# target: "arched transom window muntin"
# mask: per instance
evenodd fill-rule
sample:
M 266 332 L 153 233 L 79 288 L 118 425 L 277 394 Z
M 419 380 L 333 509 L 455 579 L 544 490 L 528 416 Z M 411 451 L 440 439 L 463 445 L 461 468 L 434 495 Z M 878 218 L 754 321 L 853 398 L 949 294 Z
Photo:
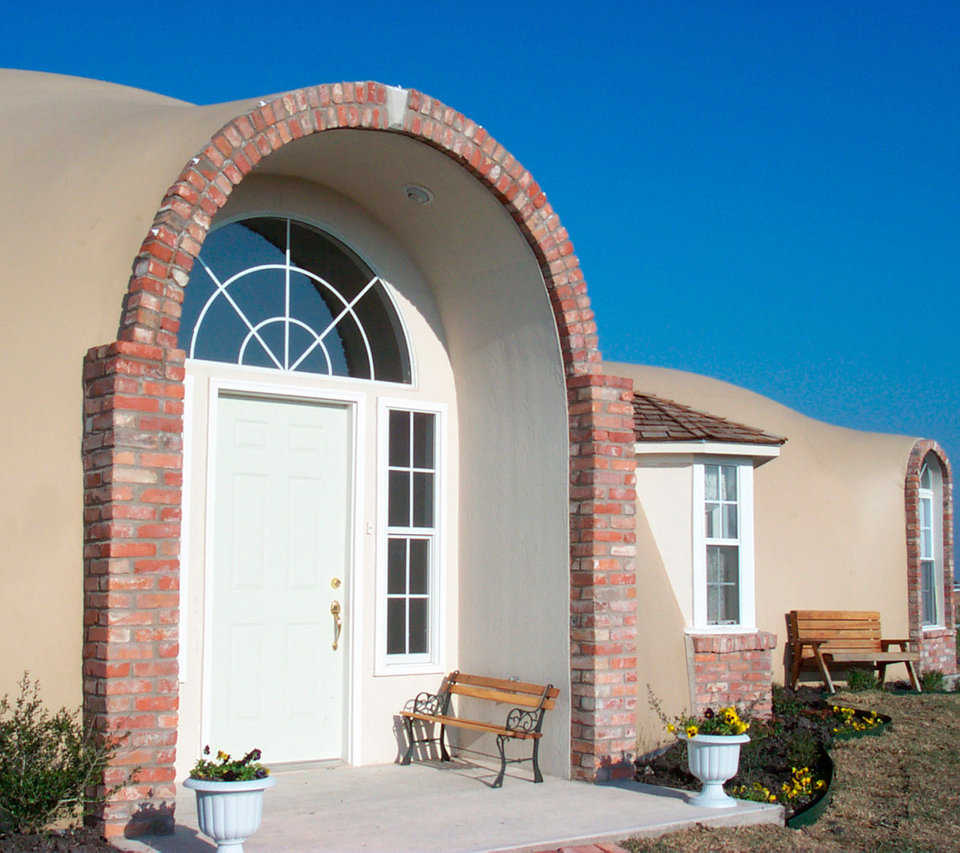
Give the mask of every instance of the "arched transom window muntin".
M 924 458 L 919 477 L 918 506 L 921 603 L 922 625 L 927 626 L 943 625 L 944 621 L 943 604 L 943 520 L 942 471 L 935 455 L 931 453 Z
M 186 288 L 178 342 L 189 358 L 278 370 L 403 383 L 411 382 L 409 347 L 390 293 L 390 285 L 342 242 L 312 225 L 286 217 L 260 216 L 229 223 L 209 233 Z

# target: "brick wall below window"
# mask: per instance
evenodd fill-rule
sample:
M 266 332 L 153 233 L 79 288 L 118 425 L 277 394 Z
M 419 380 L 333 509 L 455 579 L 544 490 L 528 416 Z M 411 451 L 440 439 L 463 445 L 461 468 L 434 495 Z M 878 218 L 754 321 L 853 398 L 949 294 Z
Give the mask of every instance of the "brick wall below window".
M 956 637 L 954 629 L 942 628 L 928 630 L 923 630 L 920 648 L 921 656 L 920 671 L 938 671 L 949 675 L 956 671 Z
M 688 653 L 694 685 L 694 713 L 700 713 L 709 707 L 715 709 L 719 706 L 735 705 L 750 712 L 752 716 L 769 717 L 772 712 L 772 686 L 773 664 L 772 653 L 777 643 L 776 635 L 769 632 L 757 631 L 752 633 L 688 635 Z

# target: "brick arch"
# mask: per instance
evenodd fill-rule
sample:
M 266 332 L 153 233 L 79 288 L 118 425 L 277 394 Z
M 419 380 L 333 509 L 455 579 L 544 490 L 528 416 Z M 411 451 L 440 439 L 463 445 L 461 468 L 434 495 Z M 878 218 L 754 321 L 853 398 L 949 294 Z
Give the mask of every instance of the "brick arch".
M 954 557 L 953 529 L 952 470 L 948 456 L 937 442 L 926 439 L 916 440 L 908 458 L 905 479 L 905 510 L 906 524 L 908 609 L 910 638 L 919 645 L 921 653 L 921 670 L 939 670 L 945 673 L 957 672 L 953 583 Z M 925 459 L 931 454 L 936 457 L 941 469 L 943 498 L 942 508 L 943 593 L 944 625 L 942 629 L 926 630 L 922 629 L 922 615 L 919 500 L 920 474 Z
M 100 733 L 129 732 L 127 740 L 104 774 L 104 785 L 126 784 L 98 814 L 108 836 L 169 828 L 173 821 L 174 765 L 178 719 L 179 563 L 182 470 L 184 353 L 176 347 L 183 290 L 214 218 L 233 190 L 265 157 L 299 138 L 341 127 L 402 134 L 434 147 L 475 176 L 505 206 L 537 257 L 554 312 L 567 379 L 570 444 L 571 747 L 573 776 L 592 780 L 632 774 L 631 753 L 635 746 L 636 679 L 634 477 L 631 380 L 600 375 L 596 328 L 579 263 L 566 230 L 530 173 L 481 127 L 454 110 L 416 90 L 397 90 L 370 81 L 302 88 L 260 104 L 226 123 L 187 165 L 167 191 L 135 259 L 121 313 L 117 341 L 90 349 L 84 363 L 84 712 Z M 126 783 L 127 768 L 140 766 L 135 783 Z
M 348 128 L 400 133 L 424 143 L 447 155 L 481 181 L 508 211 L 537 257 L 555 315 L 564 362 L 570 374 L 596 373 L 601 357 L 586 285 L 568 233 L 532 175 L 486 130 L 455 110 L 418 91 L 409 89 L 401 118 L 387 108 L 388 87 L 374 82 L 344 82 L 295 90 L 245 112 L 223 126 L 191 160 L 168 190 L 134 261 L 117 339 L 175 349 L 182 291 L 214 217 L 234 189 L 261 160 L 293 141 L 329 130 Z

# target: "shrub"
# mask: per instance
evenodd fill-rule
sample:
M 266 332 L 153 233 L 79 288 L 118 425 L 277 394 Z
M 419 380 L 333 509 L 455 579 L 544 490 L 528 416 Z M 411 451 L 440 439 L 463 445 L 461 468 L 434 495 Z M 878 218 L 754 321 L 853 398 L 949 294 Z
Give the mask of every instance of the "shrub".
M 875 674 L 871 671 L 854 669 L 849 672 L 847 680 L 847 686 L 850 691 L 855 692 L 860 692 L 868 690 L 876 689 L 878 685 Z
M 928 670 L 922 672 L 920 676 L 921 684 L 923 691 L 940 691 L 944 690 L 944 674 L 938 670 Z
M 121 785 L 98 794 L 103 789 L 97 787 L 104 769 L 117 750 L 122 739 L 116 739 L 104 745 L 96 743 L 92 729 L 84 727 L 79 709 L 71 712 L 64 707 L 51 716 L 39 697 L 39 682 L 31 682 L 26 671 L 19 683 L 19 695 L 12 705 L 6 695 L 0 701 L 0 816 L 17 832 L 39 832 L 55 820 L 66 817 L 75 818 L 116 791 Z

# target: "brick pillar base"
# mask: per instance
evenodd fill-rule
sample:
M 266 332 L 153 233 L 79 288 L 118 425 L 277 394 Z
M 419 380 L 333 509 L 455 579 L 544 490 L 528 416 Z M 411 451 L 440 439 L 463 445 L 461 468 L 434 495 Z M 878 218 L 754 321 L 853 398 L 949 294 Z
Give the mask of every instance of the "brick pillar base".
M 772 714 L 772 679 L 773 671 L 772 650 L 776 647 L 777 639 L 774 633 L 759 631 L 751 633 L 688 635 L 688 654 L 691 672 L 694 713 L 699 714 L 707 708 L 735 705 L 750 712 L 751 716 L 768 717 Z
M 93 818 L 107 837 L 172 830 L 175 792 L 174 769 L 178 705 L 179 550 L 183 373 L 183 352 L 120 340 L 88 351 L 84 368 L 84 589 L 83 704 L 85 717 L 101 742 L 122 737 L 122 746 L 105 771 L 99 791 L 121 785 Z M 128 775 L 139 767 L 132 783 Z
M 938 671 L 944 674 L 952 674 L 957 672 L 956 647 L 956 634 L 954 628 L 939 628 L 931 630 L 923 630 L 920 645 L 921 658 L 920 663 L 920 671 Z

